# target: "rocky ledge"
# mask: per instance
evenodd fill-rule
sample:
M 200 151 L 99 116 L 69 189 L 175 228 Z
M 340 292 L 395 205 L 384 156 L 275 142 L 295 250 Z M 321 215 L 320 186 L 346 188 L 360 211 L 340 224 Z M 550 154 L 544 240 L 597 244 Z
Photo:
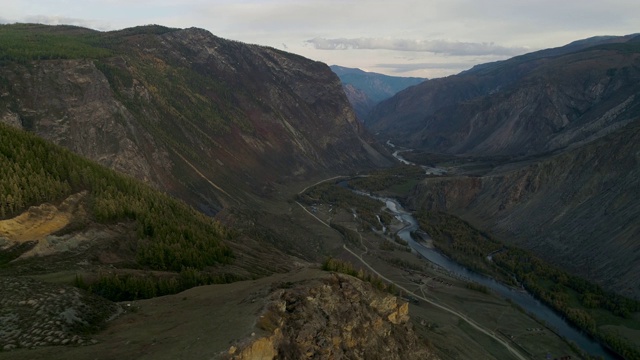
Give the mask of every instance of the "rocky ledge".
M 429 359 L 437 359 L 432 350 L 414 332 L 408 316 L 408 304 L 389 294 L 378 292 L 369 284 L 348 276 L 334 275 L 326 279 L 291 286 L 272 293 L 256 324 L 266 335 L 261 337 L 257 336 L 231 347 L 225 357 L 229 359 Z

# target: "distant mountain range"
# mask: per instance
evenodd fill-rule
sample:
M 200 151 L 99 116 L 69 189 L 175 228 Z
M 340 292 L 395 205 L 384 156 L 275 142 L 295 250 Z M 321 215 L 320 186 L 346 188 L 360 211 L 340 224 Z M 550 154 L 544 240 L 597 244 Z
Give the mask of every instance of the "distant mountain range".
M 420 83 L 427 80 L 423 78 L 411 77 L 398 77 L 364 71 L 360 69 L 332 65 L 331 69 L 339 76 L 346 94 L 356 113 L 360 119 L 364 119 L 370 110 L 378 103 L 409 87 Z

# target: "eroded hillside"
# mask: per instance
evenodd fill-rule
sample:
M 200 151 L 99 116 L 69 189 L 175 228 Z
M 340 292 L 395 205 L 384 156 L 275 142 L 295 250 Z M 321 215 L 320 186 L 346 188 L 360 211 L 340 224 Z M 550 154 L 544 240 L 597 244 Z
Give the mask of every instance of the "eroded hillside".
M 104 33 L 73 27 L 52 27 L 32 25 L 5 25 L 0 30 L 0 38 L 8 44 L 0 74 L 0 117 L 2 121 L 27 130 L 110 167 L 155 184 L 159 188 L 181 197 L 205 212 L 217 212 L 224 205 L 242 205 L 255 196 L 270 196 L 276 184 L 352 169 L 387 164 L 387 160 L 357 121 L 341 89 L 340 82 L 327 65 L 273 49 L 225 40 L 199 29 L 171 29 L 151 26 Z M 29 51 L 19 52 L 10 46 L 26 39 L 36 39 Z M 67 46 L 53 49 L 46 45 L 57 43 Z
M 593 143 L 538 161 L 531 160 L 500 166 L 483 176 L 455 176 L 425 179 L 408 198 L 414 208 L 443 210 L 457 214 L 484 228 L 492 230 L 500 238 L 532 250 L 539 255 L 573 272 L 594 280 L 606 288 L 634 298 L 640 298 L 640 264 L 637 260 L 640 234 L 639 220 L 640 174 L 640 121 L 636 120 L 629 125 Z
M 637 96 L 637 85 L 640 79 L 640 50 L 638 37 L 628 36 L 590 42 L 581 46 L 572 45 L 525 55 L 493 64 L 486 64 L 453 76 L 428 81 L 407 90 L 377 106 L 367 121 L 367 125 L 383 139 L 391 138 L 394 143 L 427 151 L 453 154 L 522 156 L 546 153 L 594 140 L 618 129 L 636 118 L 640 112 L 640 100 Z

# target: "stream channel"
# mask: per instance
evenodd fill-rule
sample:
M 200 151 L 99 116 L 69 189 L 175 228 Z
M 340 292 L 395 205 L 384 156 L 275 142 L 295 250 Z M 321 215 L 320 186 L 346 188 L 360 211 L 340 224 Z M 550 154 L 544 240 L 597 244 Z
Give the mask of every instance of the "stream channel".
M 441 267 L 457 277 L 483 285 L 487 287 L 504 298 L 509 299 L 539 319 L 543 321 L 558 334 L 573 342 L 584 351 L 595 356 L 601 356 L 606 359 L 616 359 L 617 357 L 605 349 L 602 345 L 571 325 L 551 308 L 541 302 L 525 291 L 511 288 L 490 277 L 470 270 L 442 254 L 435 249 L 426 247 L 412 238 L 411 232 L 419 229 L 416 219 L 399 205 L 397 201 L 390 199 L 382 199 L 385 203 L 387 208 L 408 225 L 398 232 L 398 236 L 409 243 L 410 247 L 429 261 Z
M 559 335 L 574 343 L 581 349 L 592 356 L 599 356 L 605 359 L 622 359 L 618 355 L 610 351 L 586 334 L 569 323 L 550 307 L 541 302 L 528 292 L 511 288 L 490 277 L 468 269 L 444 255 L 434 248 L 429 248 L 418 242 L 411 236 L 411 232 L 419 229 L 417 220 L 394 199 L 376 196 L 347 187 L 347 181 L 343 181 L 340 185 L 344 186 L 361 195 L 368 196 L 383 202 L 392 213 L 407 226 L 398 231 L 397 235 L 408 243 L 412 250 L 422 256 L 430 262 L 439 266 L 458 278 L 484 285 L 503 298 L 511 300 L 538 319 L 543 321 Z M 387 145 L 395 150 L 392 155 L 403 164 L 418 165 L 403 158 L 400 154 L 405 151 L 409 151 L 411 149 L 399 148 L 387 140 Z M 421 166 L 428 174 L 441 175 L 447 172 L 443 169 Z
M 397 218 L 407 225 L 397 232 L 398 236 L 407 242 L 414 252 L 420 255 L 430 262 L 439 266 L 456 277 L 483 285 L 502 297 L 510 300 L 538 319 L 542 321 L 556 333 L 577 345 L 580 349 L 593 356 L 600 356 L 605 359 L 622 359 L 601 345 L 601 344 L 570 324 L 551 308 L 538 300 L 526 291 L 512 288 L 490 277 L 468 269 L 444 255 L 434 248 L 429 248 L 418 242 L 412 237 L 411 232 L 419 229 L 417 220 L 394 199 L 376 196 L 348 187 L 347 180 L 343 180 L 337 185 L 345 187 L 358 194 L 370 197 L 385 203 L 386 206 Z

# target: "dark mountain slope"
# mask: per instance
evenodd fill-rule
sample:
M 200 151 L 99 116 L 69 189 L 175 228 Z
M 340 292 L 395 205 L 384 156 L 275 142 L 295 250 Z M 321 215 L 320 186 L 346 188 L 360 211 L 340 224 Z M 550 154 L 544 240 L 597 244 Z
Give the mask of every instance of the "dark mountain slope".
M 474 176 L 452 176 L 427 179 L 416 188 L 409 200 L 415 208 L 440 209 L 456 214 L 482 228 L 492 231 L 502 240 L 520 245 L 572 272 L 597 282 L 608 289 L 636 298 L 640 297 L 639 279 L 640 221 L 638 170 L 639 166 L 638 148 L 640 125 L 640 36 L 631 35 L 622 37 L 599 37 L 578 41 L 560 48 L 544 50 L 503 61 L 479 66 L 455 76 L 431 80 L 402 92 L 382 103 L 373 111 L 370 126 L 382 139 L 391 138 L 394 143 L 433 152 L 465 155 L 467 159 L 485 160 L 491 158 L 502 165 L 487 173 L 476 171 Z
M 560 48 L 525 55 L 501 62 L 479 66 L 469 71 L 447 78 L 431 80 L 402 92 L 377 106 L 366 123 L 375 132 L 379 132 L 381 138 L 390 138 L 400 144 L 429 151 L 462 154 L 489 155 L 531 155 L 557 150 L 576 143 L 593 140 L 623 126 L 638 114 L 640 101 L 636 96 L 640 75 L 640 50 L 633 36 L 596 39 Z
M 425 81 L 427 79 L 414 77 L 398 77 L 364 71 L 360 69 L 332 65 L 331 68 L 333 72 L 337 74 L 341 81 L 346 94 L 356 113 L 361 120 L 364 120 L 369 111 L 379 102 L 389 98 L 402 90 Z
M 273 358 L 301 358 L 310 351 L 320 352 L 327 349 L 327 338 L 331 337 L 333 346 L 330 353 L 350 357 L 392 349 L 396 359 L 438 359 L 429 345 L 417 335 L 409 318 L 407 303 L 352 276 L 332 275 L 279 252 L 266 242 L 256 243 L 251 237 L 222 225 L 185 204 L 139 181 L 106 168 L 24 131 L 0 123 L 0 316 L 0 351 L 2 359 L 96 359 L 114 359 L 147 357 L 167 359 L 231 358 Z M 206 333 L 206 340 L 194 347 L 194 340 Z M 226 286 L 197 286 L 232 282 Z M 265 277 L 276 272 L 287 273 Z
M 638 299 L 640 295 L 640 188 L 640 116 L 626 126 L 591 143 L 536 162 L 530 161 L 501 166 L 481 177 L 448 177 L 427 179 L 416 188 L 410 199 L 414 208 L 439 209 L 451 212 L 491 230 L 500 238 L 532 250 L 539 255 L 574 273 L 596 281 L 605 288 Z
M 260 260 L 262 265 L 258 264 L 252 240 L 245 235 L 224 226 L 180 201 L 172 198 L 134 179 L 101 166 L 28 133 L 0 124 L 0 164 L 3 170 L 0 184 L 0 274 L 25 274 L 81 271 L 87 273 L 99 269 L 109 269 L 109 273 L 120 272 L 161 271 L 165 281 L 173 274 L 193 271 L 191 287 L 203 282 L 225 282 L 269 274 L 282 267 L 267 259 Z M 182 290 L 176 281 L 160 293 L 148 292 L 149 286 L 139 289 L 139 297 L 148 297 Z M 270 253 L 271 259 L 286 258 L 267 244 L 259 244 L 260 253 Z M 144 272 L 144 278 L 152 279 L 151 272 Z M 243 249 L 241 259 L 234 250 Z
M 326 65 L 273 49 L 224 40 L 199 29 L 178 30 L 154 26 L 102 33 L 71 27 L 52 27 L 33 25 L 7 25 L 0 28 L 0 42 L 6 50 L 0 56 L 4 64 L 0 69 L 0 117 L 2 121 L 26 129 L 111 167 L 148 181 L 206 211 L 218 211 L 223 204 L 238 205 L 249 202 L 255 196 L 270 196 L 276 184 L 389 163 L 356 120 L 341 89 L 340 81 Z M 26 49 L 19 47 L 14 43 L 27 43 Z

